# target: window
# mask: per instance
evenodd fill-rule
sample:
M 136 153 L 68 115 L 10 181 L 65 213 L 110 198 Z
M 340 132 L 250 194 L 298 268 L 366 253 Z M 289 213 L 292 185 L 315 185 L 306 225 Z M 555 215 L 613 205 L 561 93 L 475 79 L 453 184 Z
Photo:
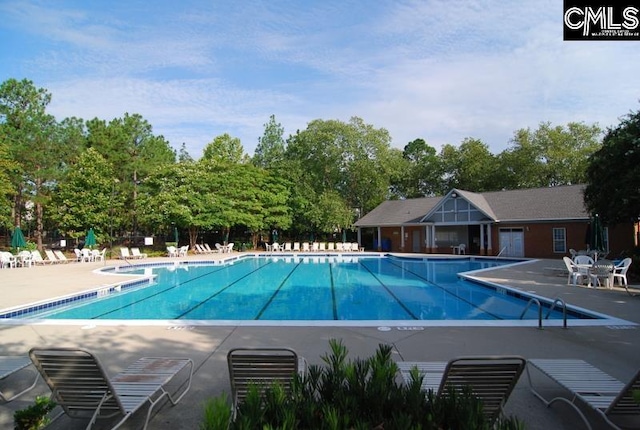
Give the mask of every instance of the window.
M 567 253 L 566 246 L 566 228 L 553 228 L 553 253 Z

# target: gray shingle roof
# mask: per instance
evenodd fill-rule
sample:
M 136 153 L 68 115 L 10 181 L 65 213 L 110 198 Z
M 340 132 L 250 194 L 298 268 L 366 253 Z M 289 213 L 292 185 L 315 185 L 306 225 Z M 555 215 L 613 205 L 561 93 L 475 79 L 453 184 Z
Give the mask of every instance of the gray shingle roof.
M 553 220 L 588 219 L 589 215 L 584 206 L 583 197 L 584 185 L 566 186 L 500 191 L 495 192 L 477 193 L 461 190 L 454 190 L 463 198 L 497 222 L 518 221 L 540 221 Z M 426 198 L 385 201 L 354 224 L 360 227 L 387 226 L 416 223 L 439 205 L 444 197 L 432 197 Z

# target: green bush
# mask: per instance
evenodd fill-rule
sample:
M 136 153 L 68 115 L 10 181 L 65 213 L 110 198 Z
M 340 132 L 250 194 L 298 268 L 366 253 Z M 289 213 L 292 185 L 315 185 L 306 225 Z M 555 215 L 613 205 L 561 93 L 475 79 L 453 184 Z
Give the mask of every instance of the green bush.
M 364 359 L 347 360 L 348 350 L 341 342 L 333 339 L 329 341 L 331 352 L 321 358 L 326 365 L 310 365 L 305 377 L 295 376 L 290 393 L 286 393 L 282 386 L 274 385 L 262 395 L 258 387 L 250 387 L 246 400 L 238 406 L 235 418 L 227 423 L 222 419 L 214 423 L 210 416 L 200 430 L 237 429 L 360 429 L 395 429 L 418 430 L 473 429 L 524 430 L 523 424 L 513 417 L 501 419 L 493 425 L 484 418 L 481 402 L 468 391 L 460 392 L 449 392 L 447 396 L 437 397 L 431 391 L 427 393 L 421 390 L 422 376 L 414 369 L 412 382 L 406 385 L 397 381 L 398 367 L 391 357 L 392 347 L 381 344 L 374 356 Z M 221 402 L 226 404 L 226 396 L 212 400 L 220 407 Z M 205 410 L 208 417 L 211 413 L 211 408 Z
M 52 401 L 49 397 L 43 396 L 37 396 L 34 404 L 20 410 L 14 411 L 14 430 L 36 430 L 44 428 L 51 420 L 48 415 L 56 406 L 56 403 Z

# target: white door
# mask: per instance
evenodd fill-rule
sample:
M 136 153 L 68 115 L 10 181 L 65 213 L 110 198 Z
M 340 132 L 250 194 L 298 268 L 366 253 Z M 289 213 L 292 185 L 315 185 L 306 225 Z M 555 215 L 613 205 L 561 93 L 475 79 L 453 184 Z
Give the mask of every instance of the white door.
M 524 257 L 524 231 L 521 229 L 501 229 L 499 233 L 500 245 L 500 255 L 506 257 Z
M 412 251 L 415 253 L 420 253 L 421 251 L 421 246 L 420 231 L 418 230 L 413 230 L 412 233 Z

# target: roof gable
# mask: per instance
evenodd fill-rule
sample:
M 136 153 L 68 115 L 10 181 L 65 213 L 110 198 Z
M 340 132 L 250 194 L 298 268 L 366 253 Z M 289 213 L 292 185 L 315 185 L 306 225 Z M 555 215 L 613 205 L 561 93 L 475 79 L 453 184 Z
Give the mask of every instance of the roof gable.
M 584 185 L 563 186 L 478 193 L 463 190 L 453 189 L 444 197 L 432 197 L 413 199 L 385 201 L 368 213 L 354 224 L 358 227 L 391 226 L 410 224 L 426 223 L 429 218 L 456 193 L 458 198 L 462 198 L 489 219 L 495 222 L 504 222 L 566 220 L 575 219 L 584 220 L 589 219 L 589 215 L 584 205 L 583 197 Z

